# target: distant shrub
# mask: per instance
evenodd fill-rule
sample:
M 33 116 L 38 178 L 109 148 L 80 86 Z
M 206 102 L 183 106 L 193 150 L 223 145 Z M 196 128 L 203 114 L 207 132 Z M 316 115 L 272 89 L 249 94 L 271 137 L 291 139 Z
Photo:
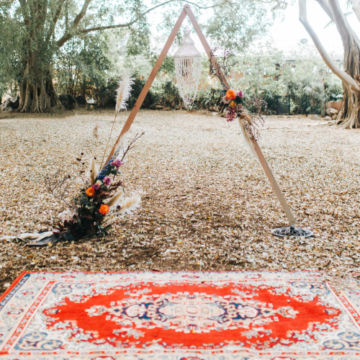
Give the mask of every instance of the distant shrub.
M 109 79 L 106 85 L 102 85 L 94 94 L 97 100 L 98 106 L 104 108 L 111 107 L 115 107 L 116 101 L 116 91 L 120 77 L 116 78 Z M 146 81 L 141 79 L 137 74 L 134 74 L 134 83 L 132 87 L 131 95 L 127 103 L 129 109 L 132 109 L 136 102 L 144 86 Z M 147 109 L 152 107 L 153 105 L 157 103 L 159 96 L 150 89 L 146 96 L 141 108 Z
M 171 107 L 173 108 L 182 104 L 182 100 L 177 86 L 174 82 L 170 81 L 168 81 L 161 85 L 160 92 L 158 93 L 159 99 L 159 103 L 167 107 Z
M 139 79 L 141 78 L 136 74 L 134 76 L 135 78 L 134 83 L 132 87 L 131 95 L 127 103 L 128 103 L 128 108 L 133 108 L 147 80 L 143 79 Z M 150 89 L 147 94 L 141 107 L 143 109 L 148 109 L 152 107 L 158 102 L 159 98 L 159 97 L 150 87 Z

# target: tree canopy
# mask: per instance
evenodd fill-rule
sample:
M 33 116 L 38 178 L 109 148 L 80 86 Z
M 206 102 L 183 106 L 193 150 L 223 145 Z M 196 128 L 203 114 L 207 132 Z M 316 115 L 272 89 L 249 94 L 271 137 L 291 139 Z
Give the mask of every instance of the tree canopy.
M 150 25 L 157 21 L 157 33 L 169 33 L 185 2 L 178 0 L 157 1 L 137 0 L 80 0 L 5 0 L 0 3 L 0 25 L 2 29 L 2 35 L 0 39 L 0 91 L 4 91 L 14 81 L 20 91 L 20 107 L 22 111 L 42 111 L 54 106 L 60 106 L 53 84 L 54 68 L 58 71 L 72 71 L 74 67 L 83 68 L 84 76 L 89 77 L 85 70 L 93 63 L 95 67 L 106 67 L 105 60 L 101 62 L 101 48 L 116 46 L 117 39 L 113 37 L 113 43 L 104 44 L 104 39 L 97 38 L 104 30 L 123 29 L 127 42 L 126 50 L 128 55 L 135 56 L 142 52 L 147 52 L 150 58 L 152 31 Z M 264 34 L 266 27 L 271 21 L 267 13 L 266 6 L 261 0 L 202 0 L 190 3 L 196 15 L 205 19 L 202 25 L 209 40 L 214 46 L 218 45 L 242 52 L 257 36 Z M 67 66 L 64 54 L 69 54 Z

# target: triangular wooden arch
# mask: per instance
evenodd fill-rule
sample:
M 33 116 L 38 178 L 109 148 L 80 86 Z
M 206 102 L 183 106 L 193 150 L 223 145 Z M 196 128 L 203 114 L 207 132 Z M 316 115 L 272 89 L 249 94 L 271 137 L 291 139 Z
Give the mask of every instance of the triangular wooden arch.
M 224 89 L 229 89 L 229 85 L 216 59 L 211 53 L 211 49 L 190 7 L 187 3 L 183 8 L 183 9 L 165 45 L 155 64 L 153 69 L 142 90 L 126 122 L 105 163 L 106 164 L 114 154 L 122 137 L 128 132 L 146 96 L 164 60 L 186 16 L 188 16 L 216 72 Z M 257 141 L 252 138 L 253 145 L 261 165 L 270 182 L 273 189 L 288 219 L 291 226 L 295 226 L 295 219 L 290 208 L 287 203 L 274 177 L 270 168 L 265 159 Z

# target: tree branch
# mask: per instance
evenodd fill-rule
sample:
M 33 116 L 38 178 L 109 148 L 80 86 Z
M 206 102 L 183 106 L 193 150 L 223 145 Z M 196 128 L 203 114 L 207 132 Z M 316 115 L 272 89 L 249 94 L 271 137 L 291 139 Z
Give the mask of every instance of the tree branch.
M 112 25 L 104 26 L 100 26 L 88 29 L 80 30 L 79 31 L 80 34 L 86 34 L 92 31 L 105 30 L 110 29 L 114 29 L 123 27 L 130 26 L 135 23 L 145 15 L 151 11 L 152 11 L 159 7 L 163 6 L 172 2 L 177 1 L 175 0 L 168 0 L 147 10 L 141 14 L 136 17 L 135 19 L 125 24 Z
M 27 26 L 31 25 L 30 24 L 29 14 L 28 9 L 28 5 L 26 0 L 19 0 L 19 1 L 21 5 L 21 11 L 23 15 L 24 19 L 24 24 Z
M 41 28 L 43 28 L 44 31 L 44 24 L 45 26 L 47 12 L 48 6 L 48 0 L 43 0 L 43 4 L 42 2 L 40 6 L 38 2 L 38 8 L 41 8 L 36 12 L 40 14 L 39 15 L 37 19 L 37 22 L 36 31 L 40 29 Z
M 92 0 L 85 0 L 85 1 L 81 10 L 72 23 L 70 32 L 65 33 L 57 42 L 58 47 L 62 47 L 67 41 L 73 37 L 76 32 L 78 26 L 80 22 L 86 14 L 89 5 Z
M 82 34 L 88 33 L 92 31 L 96 31 L 109 29 L 125 27 L 130 26 L 136 22 L 142 17 L 148 13 L 160 7 L 172 2 L 177 1 L 175 0 L 168 0 L 149 9 L 136 17 L 135 19 L 128 23 L 122 24 L 113 25 L 96 27 L 82 30 L 79 30 L 79 33 L 84 33 Z
M 217 4 L 209 6 L 203 7 L 205 6 L 201 6 L 196 3 L 190 1 L 186 1 L 186 3 L 191 5 L 195 6 L 200 9 L 208 9 L 218 7 L 224 5 L 226 3 L 230 5 L 235 5 L 229 0 L 225 0 Z
M 353 4 L 352 8 L 359 22 L 360 20 L 360 1 L 358 0 L 352 0 L 352 4 Z
M 343 44 L 346 45 L 349 41 L 349 33 L 345 18 L 341 8 L 337 0 L 329 0 L 329 4 L 333 15 L 333 19 L 336 25 L 342 39 Z
M 72 26 L 73 28 L 77 28 L 80 22 L 86 14 L 87 10 L 89 5 L 92 0 L 85 0 L 84 4 L 80 12 L 75 18 Z
M 329 4 L 334 18 L 334 21 L 341 36 L 344 47 L 345 47 L 349 46 L 350 40 L 354 40 L 355 41 L 358 48 L 360 48 L 360 43 L 359 39 L 356 34 L 350 26 L 342 10 L 338 1 L 339 0 L 329 0 Z
M 93 31 L 105 30 L 110 29 L 126 27 L 131 26 L 148 13 L 158 8 L 170 3 L 177 1 L 178 0 L 168 0 L 164 2 L 154 6 L 139 15 L 133 20 L 127 23 L 114 25 L 102 26 L 79 30 L 77 28 L 82 18 L 85 16 L 87 8 L 91 0 L 86 0 L 83 7 L 82 11 L 78 14 L 73 23 L 72 27 L 72 31 L 65 34 L 57 41 L 57 45 L 60 47 L 64 45 L 67 41 L 77 34 L 86 34 Z M 208 9 L 217 7 L 223 5 L 227 3 L 233 6 L 232 0 L 223 0 L 217 4 L 209 6 L 204 7 L 192 2 L 187 1 L 187 3 L 191 4 L 201 9 Z
M 61 0 L 57 9 L 52 20 L 47 37 L 45 42 L 48 43 L 48 42 L 53 34 L 58 20 L 60 16 L 63 4 L 64 4 L 65 0 Z
M 318 3 L 326 13 L 329 17 L 332 20 L 330 21 L 334 21 L 333 15 L 331 10 L 330 8 L 327 0 L 316 0 Z
M 310 36 L 323 59 L 326 64 L 335 75 L 337 76 L 351 89 L 355 91 L 360 92 L 360 87 L 358 83 L 349 75 L 344 71 L 339 68 L 336 64 L 330 57 L 323 46 L 320 40 L 312 28 L 307 18 L 306 4 L 306 0 L 299 0 L 300 21 L 303 25 Z

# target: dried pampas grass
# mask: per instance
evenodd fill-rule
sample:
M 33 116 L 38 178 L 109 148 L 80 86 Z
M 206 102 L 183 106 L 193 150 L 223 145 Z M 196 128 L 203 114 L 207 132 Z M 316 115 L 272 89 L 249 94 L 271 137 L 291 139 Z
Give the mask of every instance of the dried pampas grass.
M 106 202 L 105 203 L 111 208 L 117 205 L 122 199 L 124 194 L 124 191 L 121 187 L 121 190 L 119 191 L 112 197 Z
M 130 97 L 132 86 L 134 83 L 134 79 L 130 76 L 130 72 L 126 69 L 121 79 L 118 84 L 119 85 L 116 91 L 116 100 L 115 115 L 107 143 L 105 147 L 104 154 L 101 163 L 101 168 L 102 168 L 107 164 L 104 164 L 105 155 L 108 147 L 109 142 L 111 138 L 115 123 L 118 112 L 122 109 L 126 109 L 127 103 L 126 103 L 129 97 Z M 116 149 L 116 144 L 115 147 Z
M 116 112 L 118 112 L 122 109 L 126 109 L 127 103 L 126 103 L 129 97 L 130 97 L 132 85 L 134 84 L 134 80 L 135 79 L 131 78 L 129 70 L 125 70 L 121 80 L 120 80 L 118 84 L 118 88 L 116 92 Z
M 100 126 L 99 122 L 97 122 L 93 130 L 93 134 L 96 139 L 100 138 L 99 137 L 99 130 Z
M 95 160 L 93 157 L 90 161 L 89 177 L 90 183 L 92 186 L 95 182 L 95 180 L 98 175 L 98 169 L 96 165 Z
M 136 208 L 140 206 L 141 200 L 141 198 L 139 194 L 135 194 L 130 197 L 126 198 L 125 198 L 123 204 L 122 202 L 121 210 L 118 212 L 122 215 L 128 214 L 135 210 Z

